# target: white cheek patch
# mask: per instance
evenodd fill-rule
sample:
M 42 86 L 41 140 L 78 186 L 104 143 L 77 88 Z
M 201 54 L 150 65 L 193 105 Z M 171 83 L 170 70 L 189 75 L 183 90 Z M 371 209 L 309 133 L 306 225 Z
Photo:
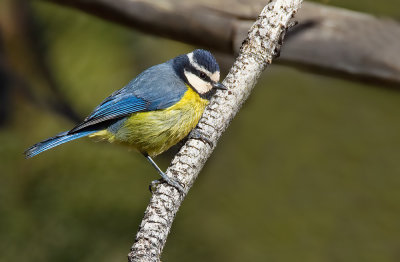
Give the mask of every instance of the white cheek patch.
M 215 72 L 210 76 L 211 80 L 215 82 L 219 82 L 220 78 L 220 73 L 221 72 L 217 71 Z
M 209 83 L 203 80 L 196 75 L 192 73 L 185 70 L 184 73 L 187 79 L 191 86 L 195 88 L 198 93 L 202 94 L 206 93 L 212 89 L 212 85 Z

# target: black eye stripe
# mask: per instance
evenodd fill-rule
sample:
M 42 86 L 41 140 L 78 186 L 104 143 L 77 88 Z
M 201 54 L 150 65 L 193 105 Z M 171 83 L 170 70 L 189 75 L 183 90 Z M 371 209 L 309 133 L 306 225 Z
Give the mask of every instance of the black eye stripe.
M 189 63 L 189 67 L 187 68 L 189 72 L 193 73 L 193 74 L 198 76 L 202 79 L 208 82 L 212 83 L 212 81 L 210 77 L 208 75 L 203 72 L 198 70 L 191 65 Z M 200 73 L 204 73 L 205 77 L 204 78 L 200 77 Z

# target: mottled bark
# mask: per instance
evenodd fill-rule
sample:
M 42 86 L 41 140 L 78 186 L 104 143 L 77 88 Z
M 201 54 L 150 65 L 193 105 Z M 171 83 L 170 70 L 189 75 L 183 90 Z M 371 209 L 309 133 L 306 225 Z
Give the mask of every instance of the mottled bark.
M 161 184 L 155 187 L 152 196 L 137 234 L 136 239 L 128 256 L 130 261 L 159 261 L 162 250 L 164 246 L 174 218 L 186 194 L 193 184 L 206 161 L 210 156 L 219 138 L 235 116 L 255 85 L 260 75 L 276 54 L 281 44 L 282 36 L 286 31 L 290 20 L 300 6 L 302 0 L 278 0 L 270 3 L 264 8 L 259 17 L 250 30 L 247 37 L 242 46 L 239 55 L 224 82 L 228 89 L 227 91 L 219 91 L 206 109 L 196 129 L 212 142 L 213 146 L 201 140 L 195 139 L 189 139 L 174 158 L 166 174 L 178 180 L 185 187 L 185 192 L 180 193 L 173 187 L 167 184 Z

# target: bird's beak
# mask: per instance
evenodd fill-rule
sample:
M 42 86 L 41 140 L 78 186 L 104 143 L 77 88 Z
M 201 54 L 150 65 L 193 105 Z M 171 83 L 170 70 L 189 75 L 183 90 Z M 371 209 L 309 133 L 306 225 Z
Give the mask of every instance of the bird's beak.
M 214 83 L 213 84 L 213 88 L 223 90 L 227 90 L 227 89 L 222 83 L 216 82 Z

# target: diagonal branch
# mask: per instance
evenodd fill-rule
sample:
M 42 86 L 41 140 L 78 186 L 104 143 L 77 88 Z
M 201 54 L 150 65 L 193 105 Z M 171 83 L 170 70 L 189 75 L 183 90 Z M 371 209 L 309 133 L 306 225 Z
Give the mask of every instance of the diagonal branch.
M 196 130 L 213 143 L 213 147 L 201 140 L 189 139 L 174 158 L 166 174 L 175 178 L 185 186 L 185 191 L 182 195 L 174 188 L 166 184 L 160 184 L 155 188 L 136 237 L 136 239 L 128 256 L 129 261 L 159 261 L 162 250 L 164 246 L 174 218 L 185 196 L 193 184 L 206 161 L 210 156 L 219 138 L 237 113 L 255 85 L 261 73 L 272 60 L 280 48 L 281 40 L 289 25 L 289 21 L 299 8 L 302 0 L 276 0 L 268 4 L 262 11 L 259 17 L 250 30 L 247 37 L 242 46 L 238 57 L 223 83 L 228 87 L 228 91 L 222 91 L 217 93 L 204 113 Z

